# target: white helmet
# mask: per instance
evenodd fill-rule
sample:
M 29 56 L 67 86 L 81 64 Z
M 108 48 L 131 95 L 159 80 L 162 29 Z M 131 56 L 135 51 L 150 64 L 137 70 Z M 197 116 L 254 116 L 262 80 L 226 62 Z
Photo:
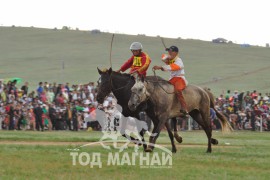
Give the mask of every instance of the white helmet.
M 130 47 L 130 50 L 142 50 L 142 48 L 143 48 L 141 43 L 139 42 L 133 42 Z

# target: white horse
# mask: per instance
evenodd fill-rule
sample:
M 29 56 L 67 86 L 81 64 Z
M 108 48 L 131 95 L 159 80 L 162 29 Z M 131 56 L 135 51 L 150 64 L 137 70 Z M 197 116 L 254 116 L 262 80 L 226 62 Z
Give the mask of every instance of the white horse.
M 135 135 L 138 141 L 135 142 L 135 146 L 134 148 L 137 153 L 139 141 L 140 143 L 141 141 L 139 132 L 143 129 L 147 130 L 148 128 L 146 122 L 138 120 L 134 118 L 128 117 L 124 117 L 121 113 L 122 109 L 120 105 L 116 105 L 116 107 L 107 111 L 105 111 L 98 109 L 95 110 L 95 115 L 96 113 L 95 119 L 91 119 L 92 117 L 93 116 L 89 116 L 90 120 L 97 120 L 102 128 L 102 131 L 103 135 L 100 139 L 99 141 L 104 148 L 107 149 L 111 149 L 111 147 L 107 145 L 106 145 L 102 142 L 106 142 L 106 139 L 110 139 L 111 142 L 113 142 L 113 147 L 121 152 L 128 147 L 128 144 L 133 141 L 130 139 L 120 140 L 119 137 L 122 137 L 123 134 L 126 134 L 130 136 L 131 134 Z M 118 142 L 124 142 L 124 145 L 118 146 Z

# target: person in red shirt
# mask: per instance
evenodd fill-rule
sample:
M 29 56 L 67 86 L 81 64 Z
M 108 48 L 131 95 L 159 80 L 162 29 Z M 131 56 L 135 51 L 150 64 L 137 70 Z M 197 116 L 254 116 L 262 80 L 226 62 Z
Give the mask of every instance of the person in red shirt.
M 142 52 L 142 50 L 143 48 L 141 43 L 139 42 L 133 42 L 130 47 L 130 49 L 133 55 L 122 65 L 120 69 L 115 72 L 123 72 L 130 68 L 130 72 L 128 73 L 132 74 L 137 72 L 138 74 L 144 76 L 145 78 L 147 70 L 151 62 L 151 60 L 149 56 L 144 52 Z

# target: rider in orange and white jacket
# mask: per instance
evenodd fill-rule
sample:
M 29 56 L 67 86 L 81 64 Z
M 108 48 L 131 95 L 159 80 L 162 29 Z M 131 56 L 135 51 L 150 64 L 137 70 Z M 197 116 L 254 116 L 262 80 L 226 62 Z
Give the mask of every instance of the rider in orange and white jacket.
M 182 92 L 186 87 L 188 83 L 185 77 L 184 65 L 182 60 L 178 55 L 178 48 L 175 46 L 171 46 L 170 48 L 166 48 L 166 51 L 168 51 L 168 55 L 163 55 L 162 57 L 162 61 L 165 62 L 166 65 L 162 66 L 154 66 L 153 69 L 156 70 L 161 69 L 159 70 L 165 71 L 169 71 L 170 73 L 170 77 L 169 82 L 174 85 L 175 90 L 177 93 L 179 101 L 180 101 L 181 107 L 180 111 L 183 117 L 184 117 L 188 114 L 187 110 L 187 106 L 184 98 Z

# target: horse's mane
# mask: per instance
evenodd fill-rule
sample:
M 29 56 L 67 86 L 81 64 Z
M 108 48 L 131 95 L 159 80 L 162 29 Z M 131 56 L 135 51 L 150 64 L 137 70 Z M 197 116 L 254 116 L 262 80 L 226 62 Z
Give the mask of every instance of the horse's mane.
M 148 81 L 155 82 L 166 81 L 168 81 L 159 76 L 146 76 L 145 80 Z
M 163 77 L 157 76 L 147 76 L 145 80 L 146 82 L 150 82 L 154 85 L 152 86 L 156 86 L 154 87 L 158 86 L 167 85 L 171 85 L 171 83 L 169 83 L 169 81 L 162 78 Z
M 171 85 L 168 81 L 159 76 L 155 76 L 151 75 L 153 76 L 146 76 L 145 79 L 146 82 L 150 82 L 153 83 L 154 86 L 163 85 Z M 117 73 L 119 72 L 112 71 L 112 73 L 118 76 L 125 78 L 132 78 L 132 74 L 131 76 L 129 73 Z
M 168 84 L 168 81 L 159 76 L 147 76 L 146 75 L 145 80 L 151 82 L 165 83 L 167 82 Z M 130 77 L 128 78 L 132 77 L 132 75 L 128 73 L 120 73 L 113 71 L 111 72 L 114 73 L 116 75 L 124 77 Z
M 127 73 L 120 73 L 113 71 L 111 72 L 114 73 L 116 75 L 124 77 L 129 77 L 130 79 L 131 75 Z

